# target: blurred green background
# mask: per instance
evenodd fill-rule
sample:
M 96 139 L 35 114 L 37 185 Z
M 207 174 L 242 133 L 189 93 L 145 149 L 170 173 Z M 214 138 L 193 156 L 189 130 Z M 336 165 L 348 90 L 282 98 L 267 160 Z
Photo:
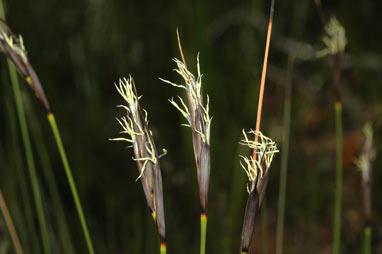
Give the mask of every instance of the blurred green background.
M 170 58 L 179 57 L 175 30 L 179 28 L 186 60 L 190 69 L 196 73 L 196 56 L 199 51 L 204 91 L 210 96 L 210 110 L 213 117 L 211 131 L 211 152 L 212 162 L 209 201 L 209 218 L 207 240 L 207 253 L 237 253 L 246 198 L 246 176 L 239 164 L 239 154 L 247 155 L 250 151 L 238 145 L 242 129 L 254 128 L 270 1 L 180 1 L 32 0 L 3 0 L 8 23 L 15 33 L 23 36 L 29 59 L 39 77 L 58 123 L 81 199 L 96 253 L 157 253 L 159 241 L 155 227 L 145 201 L 141 183 L 135 181 L 138 173 L 131 149 L 126 149 L 125 144 L 107 140 L 118 135 L 120 128 L 115 118 L 123 115 L 124 111 L 114 106 L 123 103 L 113 84 L 121 77 L 134 76 L 139 94 L 144 95 L 140 105 L 149 112 L 150 124 L 158 149 L 166 148 L 169 152 L 161 161 L 166 217 L 168 253 L 197 253 L 199 249 L 199 217 L 200 207 L 190 129 L 179 126 L 185 119 L 166 101 L 183 91 L 160 82 L 158 76 L 179 83 L 181 78 L 171 70 L 176 67 Z M 293 58 L 291 127 L 286 200 L 284 253 L 331 253 L 335 175 L 335 137 L 332 80 L 333 57 L 316 58 L 314 54 L 325 46 L 322 41 L 323 27 L 314 1 L 300 0 L 276 1 L 262 119 L 262 131 L 281 145 L 282 139 L 285 87 L 288 80 L 288 59 Z M 344 129 L 344 163 L 342 253 L 360 253 L 363 236 L 363 202 L 361 184 L 361 174 L 353 162 L 363 144 L 362 125 L 372 120 L 377 154 L 373 166 L 372 208 L 373 222 L 373 253 L 382 253 L 382 163 L 380 154 L 382 130 L 382 30 L 380 12 L 382 5 L 380 1 L 337 0 L 321 2 L 324 16 L 335 15 L 345 28 L 348 40 L 341 79 Z M 40 253 L 41 245 L 33 201 L 5 55 L 0 63 L 0 184 L 26 253 Z M 63 253 L 59 230 L 60 224 L 43 170 L 44 165 L 51 165 L 58 187 L 75 252 L 86 253 L 86 245 L 60 158 L 42 106 L 26 83 L 21 80 L 23 101 L 29 124 L 53 253 Z M 256 221 L 254 253 L 274 253 L 281 155 L 277 155 L 274 161 L 262 216 Z M 0 223 L 0 253 L 13 253 L 10 237 L 1 216 Z

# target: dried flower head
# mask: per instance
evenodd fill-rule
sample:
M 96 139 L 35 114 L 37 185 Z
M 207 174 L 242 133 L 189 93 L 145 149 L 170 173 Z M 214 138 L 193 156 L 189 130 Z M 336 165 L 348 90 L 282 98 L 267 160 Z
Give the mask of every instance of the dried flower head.
M 334 55 L 339 52 L 343 52 L 346 46 L 347 42 L 346 33 L 345 29 L 335 17 L 331 17 L 331 18 L 328 23 L 325 27 L 325 31 L 326 35 L 324 35 L 322 39 L 326 47 L 318 52 L 317 53 L 317 57 L 323 57 L 329 54 Z
M 255 158 L 253 156 L 249 157 L 241 156 L 242 160 L 240 164 L 246 173 L 248 177 L 250 183 L 256 182 L 262 179 L 265 173 L 270 167 L 272 161 L 275 154 L 279 152 L 277 149 L 276 143 L 271 139 L 263 135 L 260 131 L 255 131 L 251 130 L 247 134 L 253 134 L 258 139 L 249 139 L 245 130 L 242 130 L 244 138 L 238 144 L 244 145 L 254 150 L 256 155 Z M 254 192 L 255 184 L 248 184 L 247 189 L 248 193 Z
M 127 104 L 128 105 L 119 105 L 116 107 L 120 107 L 126 110 L 126 116 L 116 119 L 122 128 L 121 137 L 110 139 L 114 141 L 124 141 L 130 143 L 134 151 L 134 155 L 133 160 L 137 162 L 139 174 L 137 180 L 141 179 L 147 203 L 157 224 L 157 226 L 163 245 L 165 240 L 165 229 L 164 212 L 162 186 L 162 178 L 159 163 L 159 158 L 161 157 L 158 153 L 154 142 L 152 133 L 148 126 L 148 115 L 146 111 L 141 109 L 139 105 L 140 97 L 137 96 L 134 81 L 131 76 L 128 79 L 124 78 L 119 80 L 119 84 L 115 85 L 117 90 Z M 145 114 L 143 118 L 142 110 Z M 162 151 L 166 154 L 166 149 Z

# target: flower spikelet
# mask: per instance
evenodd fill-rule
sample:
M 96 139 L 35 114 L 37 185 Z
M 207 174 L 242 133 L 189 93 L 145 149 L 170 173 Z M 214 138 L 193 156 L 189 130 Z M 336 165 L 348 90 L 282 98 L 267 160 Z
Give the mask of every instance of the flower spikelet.
M 184 83 L 180 85 L 163 79 L 159 79 L 173 86 L 184 89 L 186 91 L 187 103 L 184 102 L 182 98 L 178 96 L 180 102 L 176 102 L 173 98 L 168 101 L 186 118 L 187 123 L 182 125 L 191 128 L 192 132 L 193 148 L 197 170 L 200 198 L 202 209 L 202 213 L 206 213 L 208 204 L 208 190 L 210 174 L 210 129 L 212 117 L 209 114 L 209 98 L 207 94 L 206 98 L 206 102 L 205 104 L 202 92 L 202 75 L 200 71 L 199 53 L 197 56 L 197 75 L 192 74 L 187 68 L 184 59 L 183 62 L 175 58 L 173 60 L 177 66 L 177 68 L 173 70 L 183 78 Z
M 48 112 L 50 112 L 50 107 L 47 99 L 38 77 L 33 68 L 29 62 L 27 56 L 27 52 L 24 45 L 23 39 L 20 34 L 17 38 L 8 26 L 8 32 L 5 32 L 1 26 L 0 28 L 0 50 L 4 52 L 7 57 L 13 62 L 16 69 L 21 75 L 25 80 L 30 87 L 34 90 L 37 96 L 41 101 Z
M 131 76 L 128 79 L 124 78 L 119 80 L 119 85 L 115 84 L 116 89 L 128 105 L 118 105 L 118 107 L 124 108 L 128 112 L 126 116 L 116 119 L 122 128 L 121 134 L 127 135 L 128 137 L 125 136 L 109 139 L 115 141 L 125 141 L 131 143 L 136 157 L 132 160 L 142 162 L 142 166 L 139 170 L 139 175 L 137 179 L 141 178 L 145 171 L 148 161 L 155 165 L 157 162 L 157 156 L 154 144 L 153 144 L 151 132 L 147 126 L 148 122 L 147 113 L 144 109 L 145 117 L 141 117 L 141 113 L 139 105 L 139 101 L 140 97 L 137 96 L 133 88 L 133 80 Z
M 325 31 L 326 35 L 324 35 L 322 39 L 326 47 L 318 52 L 317 53 L 317 57 L 323 57 L 329 54 L 330 55 L 334 55 L 339 52 L 343 52 L 346 46 L 347 42 L 346 33 L 345 29 L 341 24 L 335 17 L 331 17 L 330 21 L 328 23 L 325 27 Z

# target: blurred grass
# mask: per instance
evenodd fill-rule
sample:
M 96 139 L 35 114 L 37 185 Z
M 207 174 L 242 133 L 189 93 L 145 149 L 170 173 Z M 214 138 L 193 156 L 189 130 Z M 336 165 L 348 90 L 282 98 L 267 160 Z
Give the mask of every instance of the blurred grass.
M 186 58 L 195 63 L 196 51 L 201 51 L 201 66 L 204 71 L 205 93 L 210 94 L 212 119 L 211 148 L 212 165 L 209 201 L 209 221 L 206 253 L 232 253 L 238 250 L 245 193 L 246 178 L 238 164 L 238 144 L 241 129 L 254 127 L 259 79 L 264 47 L 265 34 L 260 25 L 268 10 L 264 1 L 163 2 L 85 1 L 35 1 L 7 0 L 4 4 L 9 14 L 8 21 L 15 32 L 23 35 L 29 58 L 42 82 L 56 114 L 60 116 L 60 127 L 84 208 L 87 212 L 88 222 L 97 253 L 155 253 L 157 249 L 157 238 L 151 216 L 146 206 L 140 184 L 133 182 L 137 176 L 136 165 L 131 160 L 131 151 L 127 150 L 125 157 L 117 156 L 123 148 L 107 141 L 119 129 L 113 118 L 120 113 L 114 106 L 120 100 L 114 91 L 114 82 L 131 72 L 139 82 L 143 105 L 150 113 L 150 123 L 159 149 L 165 148 L 170 152 L 161 160 L 168 236 L 168 253 L 196 253 L 199 249 L 199 218 L 194 212 L 199 203 L 191 141 L 188 131 L 177 124 L 183 120 L 167 101 L 173 94 L 173 90 L 156 79 L 163 76 L 173 81 L 177 77 L 171 71 L 171 57 L 178 56 L 175 32 L 176 26 L 180 29 Z M 293 76 L 294 84 L 292 111 L 290 157 L 288 167 L 287 200 L 285 210 L 284 253 L 330 253 L 332 241 L 333 194 L 335 179 L 335 143 L 331 93 L 331 59 L 303 59 L 296 56 Z M 362 125 L 368 120 L 374 120 L 377 155 L 374 167 L 381 168 L 382 124 L 381 27 L 376 26 L 382 3 L 369 0 L 361 2 L 338 0 L 323 3 L 324 13 L 334 13 L 347 30 L 349 43 L 346 51 L 343 76 L 343 116 L 344 138 L 344 193 L 342 251 L 346 253 L 361 251 L 363 238 L 361 180 L 351 160 L 357 153 Z M 287 49 L 294 42 L 301 42 L 311 46 L 313 50 L 321 48 L 322 27 L 312 1 L 289 0 L 276 3 L 273 40 L 271 44 L 268 82 L 263 115 L 264 130 L 277 141 L 281 142 L 284 87 L 286 83 Z M 6 107 L 6 103 L 14 104 L 6 69 L 6 63 L 3 59 L 0 63 L 1 76 L 0 101 L 0 139 L 2 158 L 0 162 L 0 183 L 23 244 L 32 253 L 41 253 L 36 231 L 34 206 L 31 202 L 31 185 L 24 180 L 26 167 L 22 144 L 7 112 L 16 109 Z M 280 155 L 275 159 L 267 192 L 269 253 L 274 252 L 276 228 Z M 77 218 L 63 170 L 54 170 L 55 175 L 65 214 L 69 223 Z M 374 225 L 382 225 L 382 186 L 382 173 L 375 169 L 372 194 Z M 78 252 L 86 252 L 79 226 L 69 224 L 74 249 Z M 62 167 L 52 139 L 46 139 L 46 145 L 53 169 Z M 31 95 L 29 106 L 40 116 L 43 110 L 28 87 L 22 90 L 22 96 Z M 381 249 L 382 230 L 376 227 L 373 231 L 372 248 L 377 254 Z M 42 171 L 37 171 L 42 183 L 42 196 L 49 196 L 49 188 Z M 44 117 L 37 117 L 43 134 L 50 131 Z M 52 198 L 44 198 L 44 204 L 51 213 L 54 206 Z M 55 226 L 51 233 L 55 240 L 60 236 Z M 294 48 L 300 54 L 307 52 L 303 46 Z M 10 177 L 18 184 L 12 187 L 7 181 Z M 55 215 L 48 215 L 49 221 L 54 226 Z M 20 232 L 19 225 L 26 225 L 27 230 Z M 42 160 L 36 155 L 37 164 L 42 166 Z M 259 230 L 257 240 L 262 241 Z

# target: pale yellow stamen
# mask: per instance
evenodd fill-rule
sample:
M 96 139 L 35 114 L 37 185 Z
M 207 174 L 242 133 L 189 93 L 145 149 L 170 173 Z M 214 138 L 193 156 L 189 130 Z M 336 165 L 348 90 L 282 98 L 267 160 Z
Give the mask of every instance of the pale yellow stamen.
M 254 139 L 249 139 L 246 132 L 243 130 L 244 139 L 239 142 L 239 144 L 247 146 L 250 148 L 255 150 L 257 155 L 255 158 L 251 157 L 240 156 L 245 163 L 240 162 L 241 167 L 243 168 L 247 175 L 250 182 L 255 181 L 258 177 L 262 178 L 265 170 L 269 168 L 273 159 L 275 153 L 278 153 L 277 147 L 275 142 L 269 138 L 265 136 L 259 131 L 254 131 L 252 130 L 247 133 L 258 136 L 258 141 L 254 141 Z M 254 186 L 252 183 L 251 188 L 253 189 L 249 189 L 249 185 L 247 185 L 247 190 L 249 194 L 254 190 Z M 261 162 L 263 159 L 265 162 L 266 169 L 263 169 Z
M 185 89 L 187 91 L 190 102 L 190 109 L 194 112 L 200 107 L 202 110 L 202 114 L 203 120 L 205 123 L 204 131 L 202 126 L 195 126 L 195 132 L 201 136 L 203 142 L 209 144 L 210 140 L 210 127 L 212 118 L 209 115 L 209 98 L 207 94 L 207 102 L 205 107 L 202 102 L 203 101 L 201 93 L 202 74 L 200 72 L 199 52 L 197 58 L 197 69 L 198 75 L 197 80 L 195 77 L 186 67 L 183 62 L 175 58 L 173 60 L 177 65 L 178 68 L 173 70 L 176 72 L 184 79 L 186 85 L 179 85 L 166 80 L 160 78 L 160 80 L 171 85 L 176 87 Z M 177 104 L 173 99 L 169 100 L 172 105 L 178 109 L 181 113 L 187 120 L 190 124 L 183 124 L 183 126 L 191 127 L 191 115 L 188 108 L 180 97 L 178 96 L 181 103 L 182 107 Z

